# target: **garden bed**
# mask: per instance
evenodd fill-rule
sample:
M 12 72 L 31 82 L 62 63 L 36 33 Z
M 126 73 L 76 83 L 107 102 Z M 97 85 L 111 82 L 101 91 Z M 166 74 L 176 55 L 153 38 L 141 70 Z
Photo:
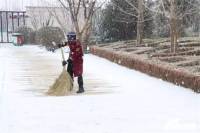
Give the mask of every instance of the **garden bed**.
M 159 41 L 162 43 L 157 43 L 153 45 L 152 41 L 150 46 L 147 44 L 139 46 L 134 44 L 136 43 L 133 41 L 131 42 L 132 44 L 127 45 L 127 41 L 125 44 L 124 42 L 108 44 L 100 47 L 98 46 L 92 46 L 90 49 L 92 54 L 94 54 L 107 59 L 116 63 L 127 67 L 133 69 L 140 71 L 147 74 L 173 83 L 179 85 L 189 88 L 196 92 L 200 92 L 200 45 L 197 46 L 198 43 L 196 39 L 194 43 L 193 41 L 185 39 L 185 40 L 181 41 L 185 44 L 179 43 L 180 47 L 177 53 L 168 53 L 170 44 L 170 42 L 166 41 Z M 187 41 L 190 46 L 187 46 Z M 192 47 L 191 44 L 196 44 Z M 114 48 L 118 48 L 117 50 Z

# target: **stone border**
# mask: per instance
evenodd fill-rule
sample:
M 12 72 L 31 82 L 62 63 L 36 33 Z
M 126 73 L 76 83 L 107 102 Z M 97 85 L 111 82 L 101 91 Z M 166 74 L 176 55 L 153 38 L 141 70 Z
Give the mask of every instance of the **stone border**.
M 134 69 L 147 74 L 170 82 L 187 88 L 191 88 L 194 92 L 196 92 L 200 93 L 200 76 L 196 76 L 180 69 L 173 69 L 172 67 L 168 66 L 161 66 L 163 65 L 153 63 L 148 60 L 143 59 L 141 56 L 135 55 L 130 55 L 124 52 L 120 52 L 114 51 L 110 49 L 100 47 L 96 46 L 91 46 L 90 48 L 90 52 L 95 55 L 105 58 L 111 61 L 121 65 L 129 68 Z

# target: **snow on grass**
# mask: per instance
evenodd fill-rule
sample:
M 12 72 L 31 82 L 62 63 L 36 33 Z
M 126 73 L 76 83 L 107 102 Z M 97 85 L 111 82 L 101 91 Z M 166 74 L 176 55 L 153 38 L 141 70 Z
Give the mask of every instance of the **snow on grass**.
M 110 62 L 106 60 L 89 54 L 84 56 L 84 78 L 86 93 L 80 95 L 74 94 L 70 96 L 62 97 L 51 97 L 43 95 L 61 71 L 61 61 L 60 52 L 52 53 L 47 52 L 42 49 L 35 46 L 31 46 L 15 47 L 10 45 L 4 46 L 1 45 L 0 50 L 0 120 L 0 132 L 5 133 L 93 133 L 170 133 L 200 133 L 200 96 L 185 88 L 180 87 L 129 69 Z M 77 89 L 77 84 L 75 79 L 76 84 L 75 89 Z

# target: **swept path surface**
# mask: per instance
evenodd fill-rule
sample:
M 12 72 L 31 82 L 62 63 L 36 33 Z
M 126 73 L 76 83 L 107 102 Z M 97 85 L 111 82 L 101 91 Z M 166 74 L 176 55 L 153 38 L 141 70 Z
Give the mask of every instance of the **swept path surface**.
M 0 44 L 0 128 L 0 132 L 5 133 L 93 133 L 180 133 L 200 133 L 200 95 L 194 93 L 188 89 L 180 87 L 129 69 L 110 62 L 106 60 L 89 54 L 84 56 L 84 78 L 86 93 L 80 95 L 74 94 L 70 96 L 62 97 L 49 97 L 44 94 L 62 70 L 59 50 L 55 53 L 46 52 L 45 50 L 36 46 L 31 46 L 15 47 L 9 44 Z M 75 90 L 77 89 L 76 81 Z

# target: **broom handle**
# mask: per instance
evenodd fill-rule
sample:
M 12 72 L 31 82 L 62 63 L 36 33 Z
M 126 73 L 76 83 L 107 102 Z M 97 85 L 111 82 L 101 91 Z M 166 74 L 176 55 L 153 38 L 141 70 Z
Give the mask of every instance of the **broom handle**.
M 61 46 L 61 50 L 62 60 L 65 61 L 65 58 L 63 48 Z M 64 65 L 64 67 L 65 67 L 65 66 Z
M 61 48 L 62 60 L 65 61 L 65 58 L 63 48 Z

